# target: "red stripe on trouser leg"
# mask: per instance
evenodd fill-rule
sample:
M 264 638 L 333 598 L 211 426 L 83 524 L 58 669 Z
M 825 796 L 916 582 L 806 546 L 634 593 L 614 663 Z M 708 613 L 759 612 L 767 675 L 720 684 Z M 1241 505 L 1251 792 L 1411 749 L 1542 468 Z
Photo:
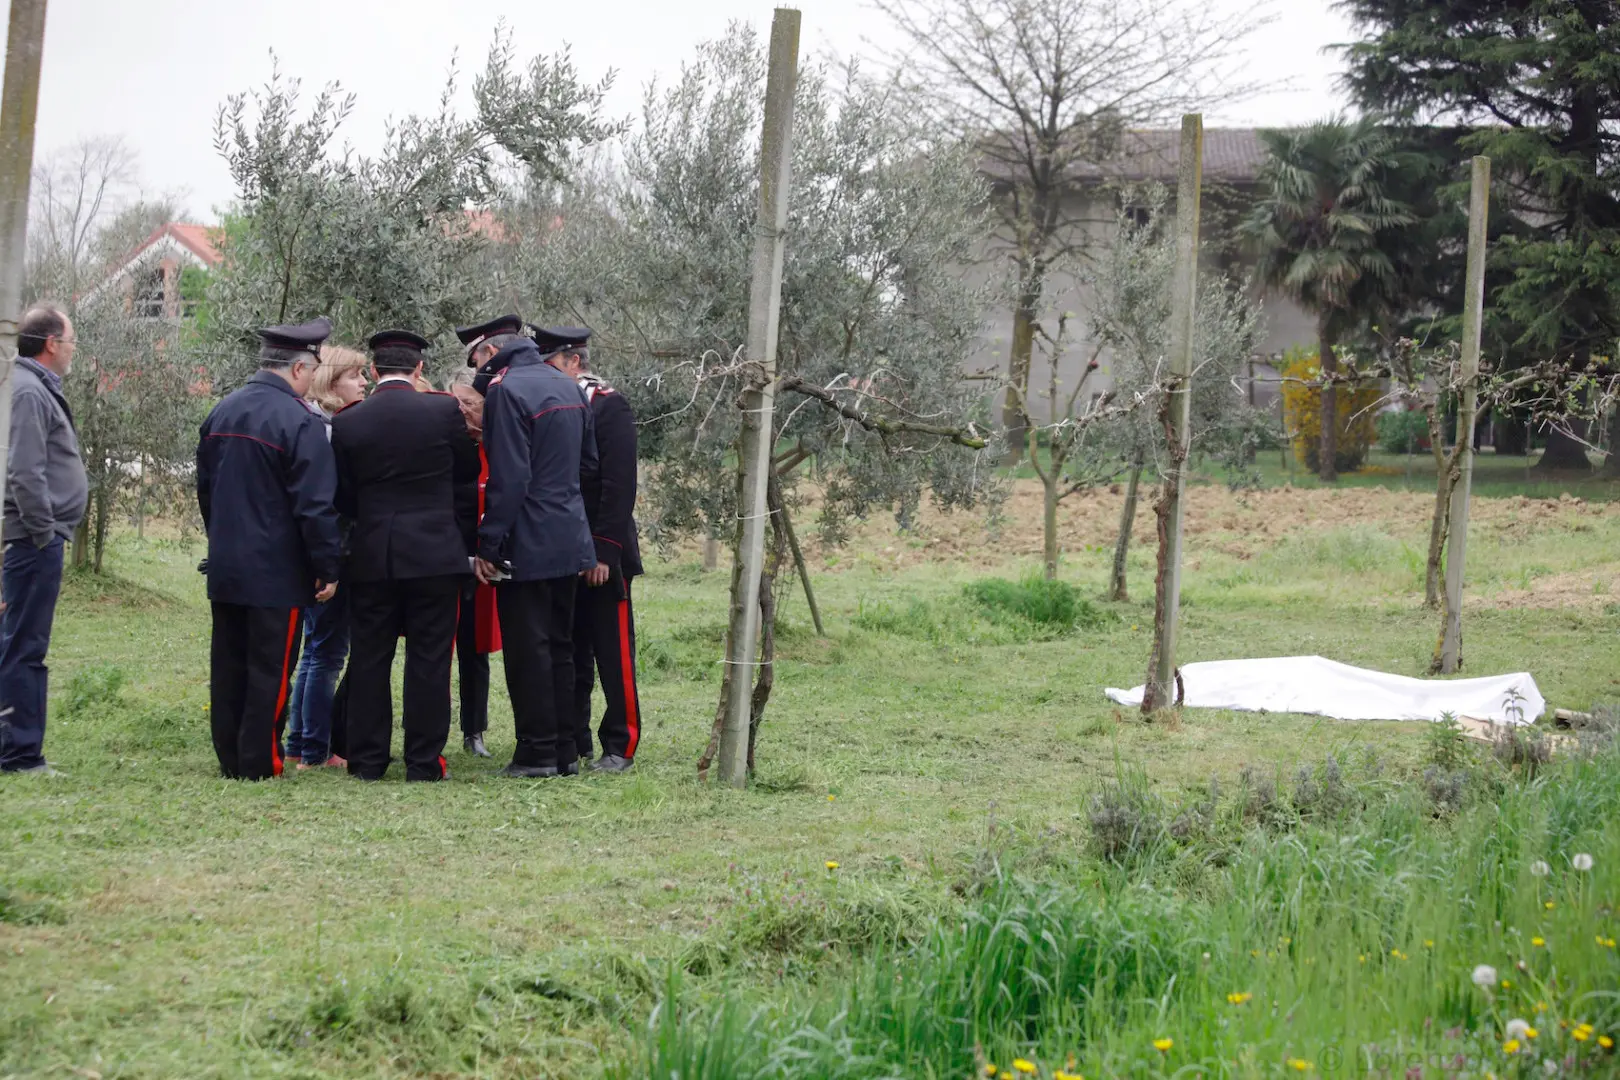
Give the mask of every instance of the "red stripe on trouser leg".
M 446 776 L 448 771 L 446 761 L 444 757 L 441 755 L 437 758 L 440 769 L 440 779 L 442 779 Z
M 294 608 L 291 612 L 285 647 L 276 707 L 272 719 L 271 738 L 272 772 L 275 777 L 283 774 L 283 760 L 280 754 L 277 735 L 277 729 L 287 703 L 288 693 L 288 682 L 291 651 L 296 639 L 295 635 L 299 626 L 301 609 Z
M 625 755 L 626 759 L 634 759 L 639 739 L 639 719 L 630 635 L 630 615 L 629 598 L 619 600 L 618 609 L 620 657 L 624 699 L 625 719 L 628 734 L 628 741 Z

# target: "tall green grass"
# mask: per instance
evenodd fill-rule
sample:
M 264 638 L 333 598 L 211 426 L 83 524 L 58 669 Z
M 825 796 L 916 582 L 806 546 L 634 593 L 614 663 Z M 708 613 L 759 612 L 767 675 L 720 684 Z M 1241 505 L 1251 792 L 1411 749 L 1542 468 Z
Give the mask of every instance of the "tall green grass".
M 1419 783 L 1364 780 L 1341 814 L 1259 822 L 1246 795 L 1224 805 L 1228 841 L 1159 845 L 1138 861 L 1123 865 L 1077 857 L 1069 871 L 1035 881 L 1003 876 L 958 919 L 942 921 L 914 948 L 873 953 L 839 979 L 774 1000 L 748 991 L 697 1004 L 673 978 L 631 1075 L 670 1080 L 746 1077 L 798 1078 L 959 1077 L 1010 1072 L 1015 1058 L 1044 1076 L 1472 1075 L 1613 1075 L 1620 1060 L 1600 1041 L 1620 1037 L 1620 959 L 1613 944 L 1620 896 L 1620 790 L 1613 749 L 1541 769 L 1532 779 L 1491 768 L 1471 773 L 1467 809 L 1448 815 Z M 1187 888 L 1184 863 L 1201 852 L 1205 862 Z M 1508 1043 L 1515 1017 L 1537 1033 Z M 1592 870 L 1576 869 L 1576 854 L 1590 855 Z

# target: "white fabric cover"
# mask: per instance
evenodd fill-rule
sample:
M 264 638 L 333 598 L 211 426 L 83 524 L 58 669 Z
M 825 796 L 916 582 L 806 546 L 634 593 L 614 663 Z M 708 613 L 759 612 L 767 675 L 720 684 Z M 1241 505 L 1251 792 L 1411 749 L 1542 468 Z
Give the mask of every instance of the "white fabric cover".
M 1363 669 L 1316 656 L 1300 656 L 1191 663 L 1181 668 L 1187 707 L 1313 714 L 1348 720 L 1440 720 L 1442 713 L 1486 719 L 1497 723 L 1532 722 L 1543 714 L 1546 704 L 1530 673 L 1455 680 L 1427 680 Z M 1145 688 L 1139 685 L 1130 691 L 1108 688 L 1104 693 L 1119 705 L 1140 706 Z M 1522 696 L 1515 710 L 1510 690 Z

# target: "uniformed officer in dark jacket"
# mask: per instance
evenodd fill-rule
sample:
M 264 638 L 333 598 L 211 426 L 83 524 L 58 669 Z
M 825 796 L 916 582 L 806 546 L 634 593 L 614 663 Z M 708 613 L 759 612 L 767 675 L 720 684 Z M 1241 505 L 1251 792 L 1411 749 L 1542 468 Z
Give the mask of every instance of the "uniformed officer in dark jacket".
M 596 568 L 596 558 L 580 486 L 581 470 L 595 471 L 596 453 L 588 407 L 575 381 L 548 361 L 569 342 L 547 334 L 509 343 L 488 363 L 502 369 L 489 386 L 484 413 L 485 450 L 489 464 L 485 511 L 479 530 L 478 574 L 481 581 L 499 581 L 497 596 L 508 689 L 514 712 L 517 746 L 505 775 L 534 778 L 577 774 L 579 768 L 574 741 L 572 628 L 578 575 Z
M 196 461 L 198 501 L 208 538 L 206 569 L 212 616 L 210 707 L 213 742 L 225 777 L 262 780 L 282 773 L 281 736 L 288 696 L 288 676 L 296 660 L 303 607 L 332 598 L 340 572 L 339 526 L 334 504 L 336 469 L 323 422 L 304 402 L 322 344 L 332 326 L 324 317 L 307 323 L 261 329 L 260 371 L 217 404 L 202 425 Z
M 591 699 L 598 672 L 606 707 L 598 731 L 603 755 L 590 764 L 593 771 L 622 772 L 630 768 L 638 745 L 641 725 L 635 666 L 635 629 L 630 580 L 643 572 L 633 514 L 637 491 L 637 438 L 634 414 L 623 394 L 590 371 L 587 330 L 549 332 L 555 336 L 572 335 L 571 343 L 557 354 L 559 367 L 576 379 L 590 408 L 599 461 L 598 469 L 582 474 L 582 492 L 595 546 L 596 567 L 580 579 L 576 602 L 574 636 L 576 749 L 587 760 L 592 752 Z
M 338 473 L 337 508 L 353 522 L 345 578 L 351 613 L 347 754 L 350 774 L 365 780 L 381 779 L 389 766 L 393 719 L 391 671 L 399 636 L 405 636 L 404 751 L 407 781 L 435 781 L 448 775 L 442 754 L 450 724 L 450 665 L 461 585 L 471 571 L 455 513 L 454 487 L 478 476 L 478 453 L 453 396 L 415 390 L 428 341 L 409 331 L 388 330 L 369 339 L 376 385 L 371 395 L 334 416 L 332 438 Z
M 489 589 L 470 577 L 462 588 L 456 643 L 457 666 L 459 673 L 459 708 L 464 750 L 478 757 L 490 757 L 484 741 L 487 726 L 490 667 L 488 651 L 480 651 L 480 587 L 488 603 Z M 467 350 L 467 366 L 475 372 L 469 387 L 481 400 L 495 372 L 485 370 L 487 364 L 503 347 L 525 334 L 521 317 L 511 313 L 474 326 L 456 328 L 455 333 Z M 457 513 L 469 557 L 477 553 L 477 528 L 482 513 L 482 477 L 456 487 Z

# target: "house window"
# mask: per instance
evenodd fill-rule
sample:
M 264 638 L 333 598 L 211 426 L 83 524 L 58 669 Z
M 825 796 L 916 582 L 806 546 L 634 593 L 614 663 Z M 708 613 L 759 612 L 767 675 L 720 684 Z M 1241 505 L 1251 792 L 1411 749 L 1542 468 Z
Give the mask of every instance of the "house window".
M 165 283 L 163 269 L 159 267 L 136 275 L 132 306 L 135 317 L 158 319 L 164 317 Z
M 1138 231 L 1147 230 L 1153 224 L 1151 210 L 1147 207 L 1139 205 L 1135 206 L 1127 206 L 1123 212 L 1132 229 Z

